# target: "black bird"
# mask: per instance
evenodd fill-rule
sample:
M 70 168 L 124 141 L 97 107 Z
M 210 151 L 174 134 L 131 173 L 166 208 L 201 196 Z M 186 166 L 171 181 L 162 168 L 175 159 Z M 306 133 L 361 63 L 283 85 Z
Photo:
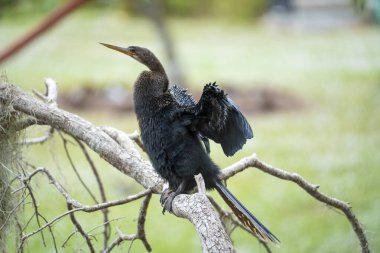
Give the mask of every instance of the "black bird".
M 194 175 L 201 173 L 207 189 L 216 189 L 242 223 L 261 239 L 265 241 L 280 242 L 277 238 L 235 198 L 229 190 L 224 186 L 219 178 L 219 167 L 212 162 L 209 156 L 208 138 L 221 145 L 226 156 L 232 156 L 236 151 L 240 150 L 247 140 L 253 137 L 253 133 L 249 124 L 238 108 L 215 83 L 208 84 L 204 87 L 202 95 L 197 104 L 193 98 L 186 90 L 177 86 L 172 86 L 169 90 L 169 82 L 163 66 L 153 53 L 145 48 L 134 46 L 124 48 L 102 43 L 102 45 L 130 56 L 146 66 L 150 70 L 142 71 L 134 85 L 134 105 L 141 133 L 142 141 L 155 170 L 162 177 L 169 183 L 169 190 L 161 195 L 161 202 L 164 206 L 164 210 L 171 211 L 173 199 L 179 194 L 191 191 L 196 185 Z

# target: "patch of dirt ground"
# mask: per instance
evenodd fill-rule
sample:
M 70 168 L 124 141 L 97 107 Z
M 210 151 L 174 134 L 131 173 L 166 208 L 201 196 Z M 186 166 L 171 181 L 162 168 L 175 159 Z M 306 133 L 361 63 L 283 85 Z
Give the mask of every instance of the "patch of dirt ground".
M 296 111 L 303 110 L 308 107 L 308 102 L 303 98 L 294 94 L 267 86 L 260 86 L 249 89 L 224 88 L 225 91 L 238 107 L 246 114 L 252 114 L 270 113 L 282 111 Z M 133 112 L 133 93 L 121 86 L 116 86 L 104 89 L 96 89 L 89 87 L 83 87 L 68 93 L 60 94 L 58 102 L 61 107 L 87 111 L 95 111 L 107 113 L 118 113 Z M 192 94 L 198 100 L 202 91 L 197 91 Z

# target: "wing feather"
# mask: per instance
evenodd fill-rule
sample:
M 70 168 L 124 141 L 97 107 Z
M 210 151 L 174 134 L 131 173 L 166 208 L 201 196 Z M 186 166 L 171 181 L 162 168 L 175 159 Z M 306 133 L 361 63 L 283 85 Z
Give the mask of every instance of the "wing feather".
M 194 109 L 196 105 L 196 102 L 191 94 L 190 94 L 186 91 L 188 90 L 176 85 L 173 85 L 169 90 L 170 93 L 179 105 L 185 109 L 186 113 L 192 114 L 193 116 L 194 112 Z M 203 143 L 206 151 L 208 155 L 210 152 L 210 148 L 209 139 L 203 136 L 199 133 L 198 134 L 198 137 Z M 197 129 L 192 129 L 195 130 Z
M 211 139 L 217 143 L 220 143 L 224 152 L 227 156 L 231 156 L 241 149 L 248 139 L 253 138 L 253 133 L 250 125 L 236 104 L 214 83 L 210 83 L 205 86 L 200 99 L 197 104 L 191 94 L 187 93 L 187 90 L 176 85 L 172 86 L 169 90 L 171 94 L 186 113 L 194 116 L 190 126 L 192 130 L 198 132 L 206 148 L 209 154 L 209 148 L 208 139 Z
M 250 125 L 235 103 L 227 97 L 223 90 L 219 89 L 215 83 L 205 85 L 201 98 L 196 106 L 196 110 L 197 120 L 193 122 L 202 135 L 215 141 L 216 142 L 221 144 L 224 152 L 227 156 L 231 156 L 241 149 L 248 139 L 253 138 L 253 133 Z

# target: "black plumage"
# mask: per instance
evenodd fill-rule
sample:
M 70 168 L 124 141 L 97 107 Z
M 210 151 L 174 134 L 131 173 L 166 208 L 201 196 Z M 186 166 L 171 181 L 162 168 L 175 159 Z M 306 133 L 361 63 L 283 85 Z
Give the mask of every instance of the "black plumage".
M 185 89 L 173 85 L 169 90 L 169 81 L 162 65 L 152 52 L 145 48 L 132 46 L 125 48 L 101 43 L 105 46 L 128 55 L 147 66 L 150 70 L 142 71 L 134 85 L 134 104 L 144 146 L 155 170 L 169 183 L 169 190 L 163 193 L 161 200 L 165 210 L 171 211 L 173 199 L 179 194 L 191 191 L 196 185 L 194 175 L 201 173 L 204 179 L 207 189 L 216 189 L 244 225 L 251 229 L 261 240 L 268 240 L 277 243 L 278 239 L 243 206 L 222 183 L 219 177 L 219 169 L 209 157 L 209 139 L 221 144 L 224 152 L 227 156 L 231 156 L 241 148 L 253 135 L 250 125 L 237 107 L 215 83 L 210 83 L 205 86 L 201 97 L 197 103 Z

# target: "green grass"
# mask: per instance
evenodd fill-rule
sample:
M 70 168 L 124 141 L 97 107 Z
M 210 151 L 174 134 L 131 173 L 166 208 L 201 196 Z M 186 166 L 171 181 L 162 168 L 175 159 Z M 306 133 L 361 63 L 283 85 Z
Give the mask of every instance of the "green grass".
M 358 218 L 366 229 L 373 253 L 380 251 L 379 229 L 380 225 L 379 157 L 380 137 L 378 131 L 380 123 L 380 36 L 379 28 L 363 27 L 326 32 L 304 32 L 267 30 L 263 26 L 240 23 L 231 24 L 221 20 L 169 20 L 168 25 L 173 36 L 181 65 L 186 72 L 186 79 L 191 89 L 201 89 L 204 83 L 217 80 L 222 86 L 232 86 L 244 89 L 266 85 L 293 93 L 305 99 L 310 105 L 306 110 L 265 115 L 250 115 L 249 119 L 254 129 L 255 139 L 248 142 L 244 149 L 232 158 L 223 157 L 220 147 L 213 145 L 212 156 L 222 168 L 254 152 L 263 160 L 278 167 L 299 173 L 311 182 L 320 185 L 320 190 L 327 194 L 351 203 Z M 15 57 L 0 67 L 7 72 L 9 80 L 26 89 L 42 89 L 42 79 L 50 75 L 59 82 L 60 90 L 71 90 L 83 85 L 102 87 L 121 83 L 130 87 L 143 66 L 130 59 L 100 46 L 97 41 L 123 45 L 142 45 L 153 49 L 167 65 L 159 39 L 150 23 L 145 20 L 132 18 L 120 12 L 83 10 L 76 13 Z M 229 180 L 229 187 L 282 241 L 280 248 L 273 247 L 273 252 L 360 252 L 357 240 L 349 224 L 343 216 L 313 199 L 292 183 L 276 179 L 254 169 L 249 169 Z M 190 223 L 169 215 L 162 216 L 157 196 L 154 196 L 147 216 L 147 236 L 155 252 L 200 252 L 200 244 L 196 234 Z M 72 194 L 84 203 L 92 204 L 81 190 L 63 153 L 62 145 L 58 137 L 52 143 L 25 151 L 25 155 L 36 164 L 50 168 Z M 142 188 L 106 164 L 93 154 L 106 185 L 109 199 L 114 199 L 138 192 Z M 44 178 L 34 186 L 40 191 L 37 197 L 42 212 L 51 219 L 65 208 L 62 199 Z M 111 125 L 128 132 L 135 130 L 137 126 L 133 115 L 119 117 L 78 112 L 82 116 L 99 125 Z M 125 217 L 113 223 L 127 233 L 134 233 L 138 203 L 112 208 L 112 217 Z M 0 44 L 2 48 L 30 26 L 21 21 L 15 22 L 9 18 L 0 23 Z M 253 238 L 242 231 L 235 231 L 233 237 L 237 252 L 265 252 Z M 73 147 L 72 152 L 79 169 L 91 187 L 96 188 L 89 169 L 80 153 Z M 101 223 L 101 215 L 97 214 L 81 214 L 83 227 L 88 230 Z M 67 219 L 57 224 L 55 231 L 60 231 L 59 247 L 74 228 Z M 52 248 L 44 249 L 37 235 L 27 246 L 31 252 L 50 252 Z M 71 252 L 73 248 L 87 250 L 82 238 L 77 234 L 70 242 L 66 251 Z M 135 242 L 131 252 L 144 252 L 141 242 Z M 125 243 L 118 252 L 127 251 L 129 244 Z M 32 211 L 26 206 L 26 214 Z M 54 169 L 58 163 L 60 169 Z

